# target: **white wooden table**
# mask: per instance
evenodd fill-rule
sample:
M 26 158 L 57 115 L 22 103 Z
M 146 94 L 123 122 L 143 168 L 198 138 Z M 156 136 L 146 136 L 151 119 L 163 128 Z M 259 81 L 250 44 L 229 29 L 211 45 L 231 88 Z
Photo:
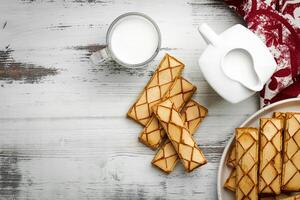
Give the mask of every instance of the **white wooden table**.
M 67 0 L 63 1 L 49 0 L 1 0 L 0 5 L 0 159 L 0 199 L 53 199 L 58 200 L 71 199 L 216 199 L 216 182 L 218 163 L 225 144 L 231 136 L 234 128 L 259 107 L 257 96 L 236 105 L 231 105 L 223 100 L 211 89 L 203 78 L 196 62 L 206 45 L 197 32 L 197 26 L 203 22 L 209 23 L 218 33 L 234 24 L 239 23 L 238 17 L 219 0 L 106 0 Z M 198 90 L 194 98 L 209 109 L 209 115 L 198 130 L 195 137 L 208 159 L 209 163 L 189 174 L 185 173 L 182 166 L 178 165 L 173 173 L 168 176 L 150 165 L 154 152 L 138 142 L 137 137 L 142 127 L 126 118 L 126 112 L 148 80 L 165 51 L 177 57 L 187 65 L 183 75 L 197 86 Z M 105 39 L 105 33 L 110 22 L 119 15 L 129 11 L 143 12 L 155 19 L 161 30 L 163 39 L 161 51 L 150 67 L 138 70 L 129 70 L 110 62 L 100 66 L 94 66 L 88 61 L 91 53 L 103 47 Z

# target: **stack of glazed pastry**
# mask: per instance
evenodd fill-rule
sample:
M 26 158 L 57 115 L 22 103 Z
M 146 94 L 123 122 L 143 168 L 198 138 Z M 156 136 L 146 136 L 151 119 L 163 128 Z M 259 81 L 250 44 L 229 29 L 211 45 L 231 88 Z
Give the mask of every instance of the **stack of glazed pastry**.
M 235 193 L 236 199 L 249 199 L 254 200 L 259 198 L 264 199 L 273 199 L 300 200 L 300 194 L 293 194 L 300 191 L 300 113 L 295 113 L 289 112 L 285 113 L 275 112 L 272 118 L 260 118 L 260 128 L 236 128 L 235 139 L 229 151 L 226 162 L 227 166 L 231 168 L 231 172 L 224 185 L 225 188 Z
M 199 167 L 207 162 L 201 150 L 194 140 L 193 135 L 208 112 L 208 110 L 195 101 L 191 99 L 196 90 L 194 85 L 181 76 L 184 64 L 168 54 L 166 54 L 160 63 L 158 67 L 138 98 L 129 110 L 126 115 L 144 127 L 139 136 L 139 141 L 152 149 L 157 151 L 152 161 L 153 166 L 167 173 L 172 172 L 178 161 L 181 161 L 186 171 L 190 172 Z

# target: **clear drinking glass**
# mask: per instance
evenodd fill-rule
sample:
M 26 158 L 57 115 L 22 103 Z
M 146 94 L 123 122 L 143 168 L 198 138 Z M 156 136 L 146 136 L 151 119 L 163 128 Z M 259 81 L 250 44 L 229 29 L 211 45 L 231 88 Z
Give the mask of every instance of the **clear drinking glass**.
M 105 48 L 93 53 L 90 58 L 93 63 L 97 65 L 107 61 L 109 60 L 113 60 L 119 64 L 125 67 L 132 68 L 139 68 L 147 65 L 148 64 L 155 58 L 159 51 L 161 46 L 161 36 L 160 31 L 157 25 L 151 18 L 146 15 L 142 13 L 134 12 L 130 12 L 121 15 L 114 20 L 109 27 L 106 36 L 106 48 Z M 114 31 L 122 21 L 127 19 L 129 17 L 135 17 L 133 16 L 138 17 L 143 19 L 148 23 L 153 25 L 153 29 L 157 35 L 156 34 L 157 39 L 155 39 L 155 44 L 152 45 L 156 45 L 152 55 L 147 59 L 139 63 L 129 63 L 125 62 L 119 58 L 118 57 L 115 53 L 112 46 L 112 35 Z M 135 30 L 138 31 L 138 25 Z M 147 41 L 150 42 L 152 41 Z

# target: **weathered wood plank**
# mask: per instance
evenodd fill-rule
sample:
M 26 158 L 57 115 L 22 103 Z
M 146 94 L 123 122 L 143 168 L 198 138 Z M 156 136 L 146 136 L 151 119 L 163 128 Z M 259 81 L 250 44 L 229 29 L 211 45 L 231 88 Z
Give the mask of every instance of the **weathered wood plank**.
M 173 0 L 160 1 L 116 0 L 77 0 L 55 1 L 31 0 L 2 0 L 0 6 L 0 97 L 0 199 L 147 199 L 216 199 L 216 174 L 219 160 L 224 146 L 231 135 L 233 128 L 239 124 L 258 108 L 258 101 L 255 97 L 236 105 L 227 104 L 212 90 L 204 79 L 198 67 L 197 60 L 206 45 L 197 32 L 197 26 L 203 22 L 208 22 L 218 33 L 240 21 L 220 0 L 191 0 L 187 1 Z M 165 52 L 175 55 L 187 65 L 183 75 L 197 86 L 198 90 L 194 98 L 209 108 L 209 114 L 196 134 L 196 140 L 207 156 L 209 164 L 190 174 L 185 174 L 180 164 L 173 173 L 167 176 L 149 165 L 154 153 L 137 141 L 137 136 L 141 130 L 140 126 L 125 117 L 127 110 L 147 81 Z M 112 62 L 108 62 L 100 66 L 93 66 L 88 59 L 91 54 L 105 45 L 105 32 L 110 22 L 119 15 L 129 11 L 145 12 L 157 22 L 161 30 L 163 39 L 161 52 L 150 66 L 138 70 L 126 69 Z

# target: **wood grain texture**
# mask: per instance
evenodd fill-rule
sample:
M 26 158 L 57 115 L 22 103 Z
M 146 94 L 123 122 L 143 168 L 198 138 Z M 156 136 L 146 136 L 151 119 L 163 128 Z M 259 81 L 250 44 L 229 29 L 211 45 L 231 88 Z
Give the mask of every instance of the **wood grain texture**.
M 234 128 L 258 108 L 258 101 L 255 96 L 237 105 L 231 105 L 223 100 L 210 88 L 200 72 L 197 62 L 199 56 L 206 46 L 197 31 L 197 26 L 203 22 L 209 23 L 218 33 L 241 21 L 219 0 L 167 0 L 163 1 L 129 0 L 67 0 L 63 1 L 23 0 L 2 0 L 0 6 L 0 140 L 0 199 L 55 199 L 59 200 L 90 199 L 216 199 L 216 179 L 218 163 L 225 144 L 232 135 Z M 201 147 L 208 160 L 208 164 L 189 174 L 185 173 L 182 166 L 178 165 L 172 174 L 166 175 L 150 165 L 154 152 L 139 143 L 137 137 L 141 130 L 141 126 L 125 118 L 126 112 L 148 80 L 165 51 L 177 57 L 187 65 L 182 75 L 197 86 L 198 90 L 193 98 L 209 109 L 209 114 L 195 135 L 195 139 Z M 163 41 L 161 51 L 152 64 L 148 67 L 136 70 L 123 68 L 112 61 L 99 66 L 90 64 L 89 57 L 94 51 L 105 47 L 105 33 L 111 21 L 120 14 L 129 11 L 144 12 L 153 18 L 161 29 Z M 1 74 L 1 67 L 9 68 L 16 62 L 20 68 L 20 78 Z M 9 57 L 5 53 L 9 48 Z

